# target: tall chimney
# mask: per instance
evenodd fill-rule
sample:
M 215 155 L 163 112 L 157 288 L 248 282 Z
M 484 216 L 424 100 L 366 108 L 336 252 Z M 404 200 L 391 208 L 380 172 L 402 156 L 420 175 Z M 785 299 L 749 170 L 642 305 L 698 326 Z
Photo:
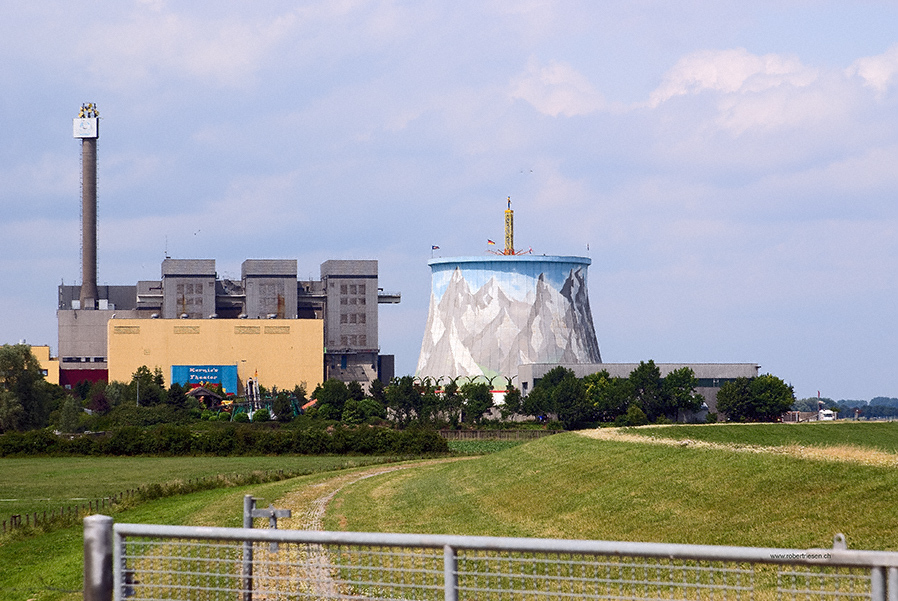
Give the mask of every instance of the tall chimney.
M 99 115 L 96 106 L 92 103 L 82 104 L 78 118 L 74 119 L 74 137 L 82 140 L 82 281 L 80 293 L 80 305 L 82 309 L 95 309 L 98 297 L 97 284 L 97 176 L 97 147 Z

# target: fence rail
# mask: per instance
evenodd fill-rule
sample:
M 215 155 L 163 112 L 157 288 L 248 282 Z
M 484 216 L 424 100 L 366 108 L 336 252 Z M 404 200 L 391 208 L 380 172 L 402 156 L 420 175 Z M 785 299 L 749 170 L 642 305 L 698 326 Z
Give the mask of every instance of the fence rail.
M 460 599 L 627 599 L 728 599 L 818 599 L 898 601 L 898 553 L 848 550 L 839 537 L 833 548 L 807 550 L 597 541 L 404 534 L 187 527 L 114 523 L 106 515 L 85 518 L 85 600 L 94 601 L 158 599 L 223 599 L 242 601 L 277 599 L 419 599 L 456 601 Z

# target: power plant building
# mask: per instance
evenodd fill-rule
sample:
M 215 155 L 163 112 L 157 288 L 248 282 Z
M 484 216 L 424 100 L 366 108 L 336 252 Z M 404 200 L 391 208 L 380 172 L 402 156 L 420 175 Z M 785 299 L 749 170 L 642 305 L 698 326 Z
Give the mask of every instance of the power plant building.
M 296 259 L 247 259 L 242 263 L 240 280 L 218 278 L 214 259 L 166 259 L 162 262 L 161 279 L 120 286 L 97 286 L 97 242 L 96 149 L 99 116 L 94 104 L 84 104 L 73 125 L 74 136 L 82 142 L 82 284 L 58 286 L 58 338 L 59 384 L 70 387 L 81 381 L 128 380 L 138 367 L 161 368 L 167 382 L 190 367 L 215 372 L 214 366 L 236 366 L 240 388 L 251 377 L 263 386 L 284 388 L 305 382 L 310 389 L 329 377 L 368 384 L 377 378 L 387 382 L 393 375 L 393 356 L 379 354 L 378 329 L 378 304 L 400 302 L 400 293 L 385 293 L 378 287 L 378 263 L 374 260 L 328 260 L 320 266 L 321 280 L 298 280 Z

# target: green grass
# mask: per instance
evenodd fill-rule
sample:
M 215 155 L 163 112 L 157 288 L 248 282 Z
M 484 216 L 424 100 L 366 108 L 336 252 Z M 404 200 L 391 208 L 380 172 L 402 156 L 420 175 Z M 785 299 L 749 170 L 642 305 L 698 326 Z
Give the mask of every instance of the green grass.
M 383 462 L 383 457 L 335 457 L 282 456 L 278 457 L 184 457 L 170 458 L 146 457 L 0 458 L 0 521 L 8 520 L 12 514 L 28 514 L 58 511 L 60 507 L 77 506 L 104 497 L 149 484 L 210 477 L 220 474 L 248 474 L 254 471 L 281 470 L 305 473 L 333 470 L 345 465 L 360 465 Z
M 465 461 L 391 473 L 364 480 L 341 492 L 325 520 L 326 529 L 414 532 L 597 539 L 804 548 L 830 546 L 835 532 L 846 533 L 850 547 L 898 551 L 898 470 L 843 463 L 802 460 L 786 456 L 673 446 L 598 441 L 570 433 L 541 439 L 502 452 Z
M 456 454 L 463 455 L 481 455 L 493 453 L 505 450 L 522 444 L 527 441 L 521 440 L 507 440 L 485 439 L 483 440 L 455 440 L 447 441 L 450 451 Z
M 836 421 L 832 422 L 812 422 L 797 424 L 735 424 L 677 425 L 658 427 L 624 428 L 625 432 L 639 435 L 678 439 L 690 439 L 718 443 L 769 446 L 785 446 L 789 445 L 820 446 L 850 445 L 898 454 L 898 422 L 870 422 Z
M 73 601 L 83 598 L 81 592 L 83 572 L 83 529 L 79 526 L 62 529 L 35 537 L 21 538 L 7 538 L 0 542 L 0 600 Z M 323 472 L 283 481 L 236 488 L 211 490 L 153 501 L 114 515 L 116 522 L 238 527 L 242 526 L 243 496 L 249 494 L 261 499 L 260 505 L 265 505 L 276 500 L 294 488 L 311 485 L 334 476 L 334 472 Z

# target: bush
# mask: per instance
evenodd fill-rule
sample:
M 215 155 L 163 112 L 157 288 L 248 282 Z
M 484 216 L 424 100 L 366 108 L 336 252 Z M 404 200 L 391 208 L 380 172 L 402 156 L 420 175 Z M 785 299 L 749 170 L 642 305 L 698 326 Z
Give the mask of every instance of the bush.
M 250 421 L 249 415 L 245 412 L 241 411 L 242 412 L 235 413 L 232 418 L 232 421 L 238 423 L 249 423 Z
M 252 416 L 252 423 L 261 423 L 270 421 L 271 417 L 270 413 L 267 408 L 263 408 L 255 411 Z

